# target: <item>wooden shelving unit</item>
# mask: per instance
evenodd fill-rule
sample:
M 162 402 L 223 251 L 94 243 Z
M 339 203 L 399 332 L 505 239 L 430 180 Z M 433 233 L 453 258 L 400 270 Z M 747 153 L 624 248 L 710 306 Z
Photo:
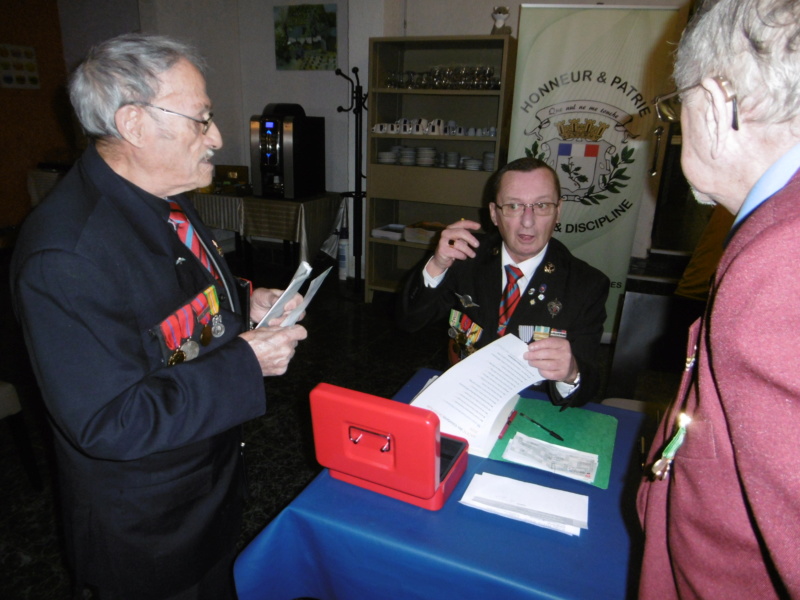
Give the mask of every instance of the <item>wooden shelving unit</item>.
M 435 148 L 438 154 L 452 152 L 482 160 L 484 152 L 493 152 L 495 169 L 505 164 L 507 158 L 509 106 L 512 97 L 516 50 L 515 40 L 508 36 L 371 38 L 370 45 L 366 207 L 366 268 L 365 301 L 370 302 L 375 291 L 397 291 L 403 275 L 431 249 L 429 245 L 371 237 L 371 229 L 391 223 L 411 224 L 420 221 L 438 221 L 446 224 L 462 218 L 481 220 L 484 210 L 483 193 L 491 171 L 433 166 L 411 166 L 379 163 L 379 152 L 389 152 L 394 147 Z M 452 121 L 468 130 L 495 130 L 495 135 L 474 135 L 390 133 L 376 133 L 373 126 L 382 123 L 395 123 L 402 118 Z M 434 78 L 432 72 L 463 68 L 475 73 L 474 79 Z M 491 78 L 478 76 L 492 72 Z

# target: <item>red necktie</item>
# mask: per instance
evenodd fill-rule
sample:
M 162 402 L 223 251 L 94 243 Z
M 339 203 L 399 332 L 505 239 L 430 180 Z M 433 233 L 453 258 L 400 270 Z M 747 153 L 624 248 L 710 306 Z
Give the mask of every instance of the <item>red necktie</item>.
M 520 299 L 519 279 L 523 274 L 521 270 L 517 267 L 512 265 L 505 265 L 507 280 L 506 286 L 499 310 L 498 335 L 502 336 L 505 334 L 508 323 Z
M 216 270 L 211 262 L 192 225 L 187 216 L 176 202 L 169 201 L 170 210 L 169 221 L 175 229 L 180 239 L 192 252 L 200 261 L 207 270 L 216 278 L 219 278 Z

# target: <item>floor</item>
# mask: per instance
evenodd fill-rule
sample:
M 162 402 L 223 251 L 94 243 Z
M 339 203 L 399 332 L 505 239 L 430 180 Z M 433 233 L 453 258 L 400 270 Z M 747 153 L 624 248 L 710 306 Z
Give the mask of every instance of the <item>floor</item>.
M 320 470 L 314 458 L 307 399 L 311 389 L 320 381 L 390 398 L 419 367 L 444 367 L 446 334 L 443 326 L 432 326 L 415 334 L 403 334 L 393 326 L 393 295 L 377 293 L 373 302 L 365 305 L 352 282 L 338 281 L 335 268 L 312 304 L 304 321 L 309 333 L 284 376 L 266 379 L 268 414 L 245 425 L 251 497 L 248 501 L 240 543 L 244 547 Z M 32 436 L 36 461 L 44 482 L 43 489 L 37 492 L 25 476 L 7 426 L 0 426 L 0 598 L 19 600 L 60 600 L 68 597 L 68 577 L 61 560 L 46 422 L 34 399 L 25 410 L 27 428 Z M 11 319 L 6 305 L 0 306 L 3 331 L 2 347 L 3 365 L 0 377 L 14 381 L 25 395 L 35 399 L 35 391 L 18 337 L 18 329 Z M 256 285 L 285 286 L 293 270 L 285 265 L 281 245 L 261 244 L 254 249 L 251 274 Z M 641 378 L 636 397 L 660 403 L 668 401 L 677 383 L 675 374 L 652 372 Z M 2 286 L 7 286 L 7 252 L 3 250 Z M 610 363 L 611 347 L 603 346 L 600 358 L 606 366 Z M 241 268 L 232 258 L 235 269 Z

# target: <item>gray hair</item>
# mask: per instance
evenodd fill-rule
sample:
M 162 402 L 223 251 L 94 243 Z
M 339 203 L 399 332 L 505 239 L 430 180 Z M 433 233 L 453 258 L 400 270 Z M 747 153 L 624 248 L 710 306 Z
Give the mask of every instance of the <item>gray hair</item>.
M 800 115 L 800 3 L 796 0 L 704 0 L 686 29 L 677 50 L 674 77 L 679 88 L 693 86 L 706 77 L 722 76 L 730 81 L 740 104 L 746 106 L 749 120 L 772 124 L 790 121 Z
M 115 115 L 118 109 L 124 105 L 153 100 L 159 93 L 159 75 L 173 67 L 181 59 L 187 60 L 203 73 L 205 69 L 205 62 L 192 46 L 161 36 L 151 36 L 139 34 L 125 34 L 106 41 L 92 48 L 84 61 L 80 64 L 72 75 L 69 86 L 70 98 L 78 118 L 87 135 L 92 138 L 121 137 L 115 123 Z

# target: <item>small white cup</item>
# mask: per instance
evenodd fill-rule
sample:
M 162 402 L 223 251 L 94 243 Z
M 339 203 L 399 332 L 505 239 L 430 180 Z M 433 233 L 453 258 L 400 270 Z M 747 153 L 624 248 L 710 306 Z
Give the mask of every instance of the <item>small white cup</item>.
M 476 132 L 474 127 L 471 127 L 467 129 L 466 134 L 468 136 L 475 136 Z
M 416 123 L 418 124 L 413 125 L 413 133 L 416 134 L 425 134 L 427 130 L 427 128 L 420 123 Z
M 433 122 L 429 124 L 427 132 L 430 135 L 441 135 L 442 133 L 441 127 L 437 125 L 437 124 Z

